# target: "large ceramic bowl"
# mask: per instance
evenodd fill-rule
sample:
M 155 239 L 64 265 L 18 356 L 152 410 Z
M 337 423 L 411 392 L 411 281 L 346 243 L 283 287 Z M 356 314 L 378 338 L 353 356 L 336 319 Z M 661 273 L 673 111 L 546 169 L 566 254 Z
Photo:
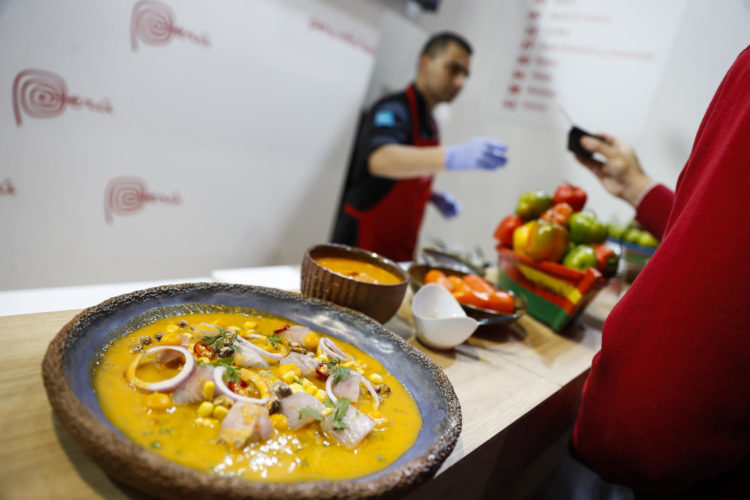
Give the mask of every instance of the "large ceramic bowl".
M 272 499 L 357 498 L 385 495 L 398 496 L 433 475 L 453 449 L 461 429 L 461 411 L 455 392 L 442 370 L 419 351 L 365 315 L 322 301 L 275 289 L 212 283 L 198 283 L 151 288 L 112 298 L 79 314 L 62 329 L 49 345 L 42 366 L 44 384 L 52 407 L 64 425 L 96 463 L 110 476 L 148 494 L 162 498 Z M 385 368 L 396 376 L 416 401 L 424 424 L 414 445 L 394 463 L 382 471 L 356 479 L 340 481 L 281 483 L 254 482 L 236 477 L 220 476 L 183 466 L 159 456 L 129 440 L 105 418 L 92 387 L 92 373 L 97 355 L 113 340 L 161 318 L 200 312 L 233 311 L 251 309 L 278 315 L 355 345 L 381 362 Z
M 373 252 L 350 246 L 335 244 L 318 244 L 305 251 L 301 267 L 301 290 L 303 295 L 323 299 L 362 312 L 383 324 L 396 314 L 404 298 L 408 285 L 408 275 L 398 264 Z M 319 264 L 316 260 L 323 257 L 335 257 L 356 260 L 379 267 L 399 277 L 401 281 L 395 284 L 369 283 L 335 272 Z

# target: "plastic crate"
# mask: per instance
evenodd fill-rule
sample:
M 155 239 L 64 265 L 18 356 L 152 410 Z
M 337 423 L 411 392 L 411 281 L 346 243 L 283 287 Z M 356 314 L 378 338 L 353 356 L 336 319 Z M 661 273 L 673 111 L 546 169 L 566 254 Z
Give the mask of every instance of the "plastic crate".
M 656 248 L 650 247 L 644 247 L 612 238 L 608 238 L 608 243 L 621 247 L 622 251 L 623 271 L 624 278 L 626 282 L 631 283 L 644 267 L 656 250 Z
M 592 268 L 582 271 L 563 266 L 557 263 L 547 261 L 537 262 L 527 257 L 519 255 L 507 248 L 499 247 L 499 284 L 526 298 L 528 306 L 527 313 L 559 332 L 574 319 L 608 282 L 597 269 Z

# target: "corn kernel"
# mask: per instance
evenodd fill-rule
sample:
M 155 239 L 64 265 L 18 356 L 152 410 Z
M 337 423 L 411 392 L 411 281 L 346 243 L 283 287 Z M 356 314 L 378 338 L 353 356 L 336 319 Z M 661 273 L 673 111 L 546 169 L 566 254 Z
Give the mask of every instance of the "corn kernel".
M 342 362 L 342 366 L 349 367 L 351 368 L 352 367 L 356 364 L 355 363 L 353 360 L 350 360 L 343 363 Z
M 204 356 L 202 356 L 198 358 L 198 361 L 204 364 L 210 364 L 210 359 Z
M 324 402 L 327 396 L 327 395 L 326 391 L 322 390 L 319 389 L 314 395 L 319 401 Z
M 214 408 L 214 404 L 208 401 L 203 401 L 199 406 L 197 410 L 198 415 L 205 418 L 210 416 Z
M 257 327 L 257 322 L 253 321 L 246 321 L 243 325 L 244 327 L 249 329 L 253 329 Z
M 178 326 L 174 324 L 170 324 L 165 328 L 166 332 L 171 333 L 176 331 L 180 328 Z
M 293 393 L 296 393 L 301 391 L 304 392 L 304 388 L 298 383 L 293 383 L 289 385 Z
M 288 427 L 288 422 L 287 417 L 282 414 L 278 413 L 270 416 L 271 423 L 276 430 L 282 431 L 287 430 L 289 426 Z
M 176 333 L 169 333 L 164 335 L 163 335 L 160 341 L 160 344 L 165 345 L 171 345 L 173 346 L 180 345 L 182 340 L 181 335 Z
M 152 410 L 159 411 L 163 411 L 172 406 L 171 397 L 167 394 L 155 392 L 146 397 L 145 403 L 147 407 Z
M 315 358 L 318 362 L 323 363 L 327 363 L 329 360 L 328 356 L 322 353 L 315 357 Z
M 326 417 L 332 414 L 333 413 L 333 409 L 329 407 L 325 407 L 321 412 L 322 417 Z
M 212 381 L 207 381 L 203 386 L 202 391 L 204 398 L 204 399 L 209 401 L 213 400 L 215 387 L 215 383 Z
M 311 384 L 310 386 L 304 388 L 305 392 L 311 395 L 315 395 L 317 393 L 318 389 L 316 386 Z
M 211 418 L 210 418 L 199 417 L 194 420 L 195 424 L 201 426 L 210 427 L 212 428 L 219 424 L 218 420 Z
M 301 381 L 301 383 L 304 389 L 307 390 L 310 386 L 315 387 L 315 386 L 310 380 L 306 378 L 302 378 Z
M 313 332 L 309 332 L 304 338 L 304 343 L 308 349 L 313 350 L 317 349 L 319 339 L 318 335 Z
M 368 378 L 371 382 L 379 384 L 383 383 L 383 380 L 382 376 L 377 373 L 372 373 Z
M 218 420 L 223 420 L 226 415 L 228 414 L 229 410 L 224 406 L 218 405 L 220 406 L 215 406 L 212 411 L 212 417 L 213 417 Z
M 238 332 L 242 329 L 240 327 L 236 326 L 230 326 L 226 329 L 234 332 Z
M 283 374 L 284 373 L 291 371 L 298 377 L 301 377 L 301 370 L 297 365 L 290 363 L 286 363 L 288 364 L 280 365 L 279 370 L 279 372 Z
M 296 379 L 296 376 L 293 371 L 289 371 L 285 373 L 281 377 L 284 382 L 288 384 L 292 384 Z

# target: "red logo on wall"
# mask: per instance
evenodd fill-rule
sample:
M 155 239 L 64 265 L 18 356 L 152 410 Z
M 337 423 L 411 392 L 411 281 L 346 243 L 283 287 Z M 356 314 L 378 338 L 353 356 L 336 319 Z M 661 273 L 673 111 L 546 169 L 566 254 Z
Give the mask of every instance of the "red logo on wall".
M 207 34 L 198 35 L 175 25 L 175 18 L 174 11 L 166 4 L 153 0 L 140 0 L 134 5 L 131 17 L 131 47 L 134 52 L 138 49 L 138 41 L 150 45 L 164 45 L 170 42 L 172 35 L 188 39 L 206 47 L 211 44 Z
M 36 69 L 28 69 L 22 71 L 15 77 L 13 85 L 13 106 L 16 124 L 20 128 L 22 124 L 22 111 L 27 117 L 38 118 L 51 118 L 61 115 L 67 106 L 79 108 L 84 106 L 90 110 L 110 114 L 114 111 L 108 98 L 97 103 L 90 99 L 69 94 L 65 81 L 58 75 L 49 71 Z
M 105 221 L 111 225 L 114 221 L 113 215 L 125 216 L 134 214 L 140 211 L 148 203 L 159 203 L 171 205 L 180 205 L 182 201 L 179 194 L 167 195 L 157 194 L 148 192 L 145 183 L 142 179 L 134 177 L 118 177 L 111 180 L 107 186 L 105 193 Z
M 7 178 L 0 183 L 0 196 L 15 196 L 16 190 L 13 184 L 9 178 Z

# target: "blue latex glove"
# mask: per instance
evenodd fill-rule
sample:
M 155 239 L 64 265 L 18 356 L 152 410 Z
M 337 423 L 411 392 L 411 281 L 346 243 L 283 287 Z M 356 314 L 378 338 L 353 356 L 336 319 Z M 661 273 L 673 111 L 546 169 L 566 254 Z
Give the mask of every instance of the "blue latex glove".
M 447 170 L 467 170 L 475 168 L 494 170 L 506 164 L 507 160 L 506 154 L 507 150 L 507 146 L 501 142 L 487 138 L 477 137 L 457 145 L 446 147 L 445 164 Z
M 460 203 L 456 200 L 454 196 L 449 193 L 433 191 L 431 195 L 430 200 L 437 208 L 446 219 L 454 217 L 460 213 Z

